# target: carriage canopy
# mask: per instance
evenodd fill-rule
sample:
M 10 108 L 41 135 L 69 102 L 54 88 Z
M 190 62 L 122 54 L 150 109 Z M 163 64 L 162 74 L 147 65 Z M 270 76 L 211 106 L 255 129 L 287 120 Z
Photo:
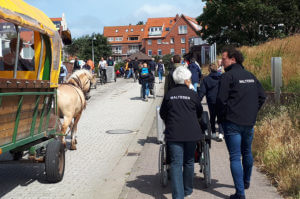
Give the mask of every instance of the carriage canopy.
M 53 22 L 40 10 L 26 3 L 22 0 L 0 0 L 0 79 L 40 80 L 44 80 L 48 81 L 50 87 L 57 87 L 59 72 L 60 68 L 61 50 L 62 44 L 60 36 Z

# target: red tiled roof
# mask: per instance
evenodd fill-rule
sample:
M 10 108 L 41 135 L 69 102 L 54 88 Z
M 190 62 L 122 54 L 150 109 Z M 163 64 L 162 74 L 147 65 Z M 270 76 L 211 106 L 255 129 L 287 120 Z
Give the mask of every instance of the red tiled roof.
M 175 23 L 175 18 L 177 17 L 165 17 L 163 18 L 148 18 L 147 23 L 146 21 L 146 26 L 144 36 L 144 38 L 150 38 L 148 34 L 149 34 L 149 28 L 154 27 L 163 27 L 162 31 L 162 35 L 159 37 L 165 37 L 165 35 L 170 31 L 166 31 L 166 27 L 167 28 L 171 29 L 172 27 Z
M 62 18 L 49 18 L 53 21 L 62 21 Z
M 142 41 L 145 29 L 145 25 L 130 25 L 128 26 L 108 26 L 104 27 L 103 34 L 106 37 L 121 37 L 124 39 L 121 41 L 110 41 L 111 44 L 124 43 L 139 43 Z M 130 36 L 138 36 L 138 40 L 130 41 L 128 41 L 128 37 Z M 132 33 L 131 30 L 131 29 L 133 29 Z M 128 30 L 128 32 L 125 31 Z M 118 30 L 117 32 L 115 31 Z M 143 32 L 142 30 L 143 28 Z

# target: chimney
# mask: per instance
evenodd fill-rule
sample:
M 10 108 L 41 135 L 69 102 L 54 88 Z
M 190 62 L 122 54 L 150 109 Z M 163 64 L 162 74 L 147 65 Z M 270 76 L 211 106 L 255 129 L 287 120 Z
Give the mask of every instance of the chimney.
M 179 19 L 179 15 L 177 13 L 174 20 L 175 22 Z

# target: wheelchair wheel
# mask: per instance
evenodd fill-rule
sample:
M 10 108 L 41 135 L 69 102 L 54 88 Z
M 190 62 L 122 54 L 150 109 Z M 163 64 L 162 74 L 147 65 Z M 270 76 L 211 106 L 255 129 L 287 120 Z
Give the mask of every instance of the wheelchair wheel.
M 207 189 L 210 186 L 211 182 L 211 174 L 210 159 L 210 155 L 209 151 L 210 145 L 207 141 L 205 141 L 204 148 L 204 175 L 205 185 Z
M 167 145 L 163 144 L 160 146 L 159 155 L 159 169 L 160 181 L 162 186 L 165 187 L 168 185 L 168 172 L 167 168 L 166 151 L 166 146 Z

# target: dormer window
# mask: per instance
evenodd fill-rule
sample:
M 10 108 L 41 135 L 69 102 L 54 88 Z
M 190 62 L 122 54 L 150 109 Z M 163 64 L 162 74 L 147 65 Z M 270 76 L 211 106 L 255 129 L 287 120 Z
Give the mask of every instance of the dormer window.
M 116 29 L 115 32 L 118 33 L 118 29 Z
M 131 29 L 131 32 L 133 32 L 133 29 Z
M 141 31 L 143 32 L 144 30 L 142 27 Z
M 128 29 L 126 29 L 126 32 L 128 32 Z
M 160 36 L 162 33 L 162 27 L 151 27 L 149 30 L 149 36 Z

